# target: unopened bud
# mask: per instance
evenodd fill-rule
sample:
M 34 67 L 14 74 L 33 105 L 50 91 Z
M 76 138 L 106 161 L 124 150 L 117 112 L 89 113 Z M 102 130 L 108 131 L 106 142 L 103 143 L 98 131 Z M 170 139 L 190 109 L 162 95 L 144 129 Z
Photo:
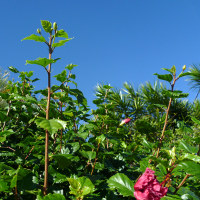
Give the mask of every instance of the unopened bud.
M 186 65 L 185 64 L 182 68 L 183 72 L 186 68 Z
M 56 32 L 57 28 L 57 23 L 55 21 L 53 24 L 53 28 Z
M 123 122 L 120 123 L 120 127 L 121 126 L 130 122 L 132 120 L 129 118 L 127 118 L 121 121 Z
M 38 28 L 37 31 L 38 34 L 41 34 L 41 29 Z
M 38 34 L 41 34 L 41 29 L 38 28 L 37 31 Z

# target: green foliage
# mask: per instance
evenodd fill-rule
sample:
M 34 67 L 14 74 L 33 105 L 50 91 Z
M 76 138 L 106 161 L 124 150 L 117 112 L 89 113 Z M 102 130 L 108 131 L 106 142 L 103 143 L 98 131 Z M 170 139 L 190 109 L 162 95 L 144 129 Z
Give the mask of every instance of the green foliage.
M 133 183 L 126 175 L 118 173 L 119 174 L 117 174 L 113 176 L 107 181 L 110 188 L 110 189 L 114 190 L 112 189 L 117 189 L 119 193 L 125 197 L 128 196 L 134 197 L 133 192 L 134 194 L 134 187 L 133 189 L 134 184 Z
M 165 186 L 169 188 L 167 195 L 161 199 L 199 199 L 200 193 L 200 175 L 199 171 L 200 165 L 200 132 L 200 104 L 198 100 L 190 103 L 181 99 L 189 95 L 174 89 L 174 83 L 180 78 L 191 75 L 191 72 L 182 72 L 176 77 L 177 70 L 174 65 L 171 69 L 164 68 L 169 74 L 161 75 L 156 73 L 158 78 L 170 83 L 171 89 L 157 81 L 152 85 L 149 81 L 137 88 L 126 82 L 121 90 L 115 88 L 110 85 L 100 85 L 96 87 L 94 103 L 96 108 L 90 111 L 87 100 L 79 89 L 73 69 L 78 65 L 70 64 L 53 77 L 58 81 L 58 85 L 52 85 L 49 92 L 46 88 L 34 91 L 34 83 L 40 79 L 33 79 L 34 71 L 22 72 L 14 67 L 9 67 L 10 71 L 20 76 L 16 82 L 7 80 L 5 75 L 2 80 L 5 84 L 0 90 L 0 100 L 5 102 L 4 106 L 0 106 L 0 199 L 36 199 L 40 200 L 55 199 L 70 199 L 74 200 L 89 199 L 106 199 L 113 200 L 134 198 L 134 185 L 140 175 L 145 171 L 146 167 L 153 169 L 160 183 L 164 182 Z M 64 45 L 69 40 L 68 35 L 63 29 L 58 30 L 58 26 L 48 21 L 41 20 L 42 27 L 49 36 L 51 43 L 50 54 L 57 47 Z M 44 178 L 45 148 L 45 129 L 50 133 L 49 141 L 48 186 L 48 194 L 44 197 L 42 190 Z M 27 60 L 25 64 L 36 64 L 42 66 L 48 71 L 47 66 L 56 63 L 58 59 L 39 58 L 35 60 Z M 22 40 L 33 40 L 49 46 L 39 28 L 38 35 L 33 34 Z M 167 124 L 162 141 L 159 156 L 156 155 L 164 125 L 167 118 Z M 50 90 L 50 96 L 49 119 L 46 118 L 47 98 Z M 130 122 L 120 127 L 120 122 L 125 118 L 131 118 Z M 185 177 L 187 178 L 182 187 L 178 187 Z M 166 112 L 168 108 L 170 100 L 171 104 L 167 117 Z M 64 40 L 55 41 L 60 38 Z
M 40 36 L 33 34 L 29 36 L 23 39 L 22 38 L 22 42 L 24 40 L 33 40 L 39 42 L 46 42 L 46 39 L 42 36 Z
M 56 59 L 51 59 L 43 58 L 39 58 L 36 60 L 26 60 L 26 64 L 36 64 L 44 67 L 45 69 L 46 67 L 46 66 L 50 64 L 50 63 L 54 63 L 60 58 Z
M 94 192 L 94 186 L 90 180 L 90 179 L 86 177 L 82 177 L 76 178 L 77 177 L 73 178 L 68 178 L 67 180 L 69 181 L 70 185 L 70 194 L 72 194 L 77 198 L 75 199 L 80 199 L 80 200 L 84 198 L 87 195 Z
M 73 38 L 68 38 L 70 39 L 60 40 L 59 42 L 55 43 L 52 44 L 52 47 L 59 47 L 65 45 L 65 43 L 71 40 Z
M 43 28 L 45 31 L 45 32 L 50 33 L 52 32 L 52 23 L 46 20 L 41 20 L 41 24 Z
M 171 82 L 173 80 L 173 76 L 170 74 L 161 75 L 156 73 L 153 75 L 157 75 L 158 78 L 162 80 L 167 80 L 165 81 Z

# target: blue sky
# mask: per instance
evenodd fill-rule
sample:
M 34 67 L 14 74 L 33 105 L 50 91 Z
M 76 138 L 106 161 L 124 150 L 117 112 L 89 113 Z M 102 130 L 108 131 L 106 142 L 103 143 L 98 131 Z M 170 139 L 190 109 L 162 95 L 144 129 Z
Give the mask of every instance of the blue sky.
M 45 72 L 41 67 L 32 65 L 25 65 L 25 60 L 33 60 L 39 57 L 48 57 L 48 50 L 46 46 L 32 41 L 25 41 L 21 42 L 21 39 L 36 32 L 37 27 L 41 29 L 40 20 L 48 20 L 52 22 L 56 21 L 59 27 L 67 31 L 69 37 L 75 37 L 64 46 L 56 49 L 53 58 L 62 57 L 53 67 L 52 75 L 59 73 L 63 70 L 66 65 L 70 63 L 79 65 L 74 71 L 77 77 L 78 88 L 82 90 L 87 99 L 90 107 L 94 98 L 95 86 L 99 83 L 108 83 L 117 88 L 122 88 L 124 82 L 129 82 L 137 88 L 138 85 L 147 81 L 153 82 L 156 78 L 152 73 L 165 73 L 161 68 L 168 68 L 175 65 L 180 73 L 183 65 L 186 65 L 188 69 L 192 64 L 200 64 L 200 0 L 194 0 L 100 0 L 59 0 L 55 1 L 51 0 L 5 0 L 1 2 L 0 10 L 1 28 L 0 36 L 1 40 L 0 50 L 1 54 L 0 66 L 4 69 L 12 65 L 22 71 L 35 71 L 34 77 L 38 77 L 41 79 L 36 85 L 36 89 L 46 88 L 47 80 Z M 196 91 L 191 90 L 185 79 L 178 82 L 176 88 L 190 93 L 189 100 L 194 99 Z

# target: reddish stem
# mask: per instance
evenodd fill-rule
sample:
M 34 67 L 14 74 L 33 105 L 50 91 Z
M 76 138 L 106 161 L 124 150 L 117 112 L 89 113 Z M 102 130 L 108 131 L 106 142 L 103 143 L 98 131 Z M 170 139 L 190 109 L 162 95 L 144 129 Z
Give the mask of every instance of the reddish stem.
M 94 163 L 92 167 L 91 176 L 93 173 L 95 168 L 96 162 L 98 158 L 98 153 L 100 145 L 100 143 L 98 143 L 97 152 L 96 150 L 96 155 Z
M 186 175 L 179 185 L 176 189 L 174 193 L 175 195 L 177 192 L 180 188 L 185 182 L 186 180 L 190 175 L 191 174 L 186 174 Z
M 48 182 L 48 164 L 49 160 L 48 156 L 49 142 L 49 133 L 46 129 L 45 134 L 46 134 L 45 141 L 45 164 L 44 181 L 43 194 L 45 195 L 47 194 Z M 48 73 L 48 95 L 47 99 L 46 116 L 47 121 L 49 118 L 50 103 L 51 93 L 51 62 L 48 66 L 47 75 Z M 48 43 L 49 49 L 49 60 L 51 59 L 52 53 L 53 51 L 51 47 L 52 41 L 52 36 L 50 33 L 49 45 Z

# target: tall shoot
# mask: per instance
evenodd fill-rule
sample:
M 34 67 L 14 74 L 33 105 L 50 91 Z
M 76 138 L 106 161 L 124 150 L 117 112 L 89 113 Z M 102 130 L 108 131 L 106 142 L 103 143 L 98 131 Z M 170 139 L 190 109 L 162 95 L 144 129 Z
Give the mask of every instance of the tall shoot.
M 56 47 L 59 47 L 65 45 L 65 43 L 72 39 L 67 37 L 69 36 L 68 35 L 63 29 L 59 30 L 58 29 L 57 25 L 54 21 L 53 26 L 51 22 L 45 20 L 41 20 L 41 24 L 44 31 L 49 35 L 49 39 L 47 41 L 45 38 L 42 34 L 41 29 L 37 29 L 37 31 L 38 35 L 34 34 L 30 35 L 22 40 L 32 40 L 45 43 L 48 47 L 48 58 L 39 58 L 35 60 L 28 60 L 27 59 L 26 64 L 36 64 L 42 66 L 45 70 L 47 74 L 48 78 L 48 86 L 47 84 L 48 92 L 46 110 L 46 120 L 49 120 L 50 101 L 51 97 L 51 70 L 52 64 L 57 62 L 56 61 L 60 58 L 54 59 L 52 59 L 52 55 Z M 48 182 L 48 166 L 49 158 L 48 154 L 49 144 L 49 132 L 46 128 L 45 133 L 45 162 L 44 177 L 44 181 L 43 194 L 45 195 L 47 194 Z M 64 38 L 64 40 L 60 40 L 57 42 L 55 42 L 55 39 L 59 37 Z

